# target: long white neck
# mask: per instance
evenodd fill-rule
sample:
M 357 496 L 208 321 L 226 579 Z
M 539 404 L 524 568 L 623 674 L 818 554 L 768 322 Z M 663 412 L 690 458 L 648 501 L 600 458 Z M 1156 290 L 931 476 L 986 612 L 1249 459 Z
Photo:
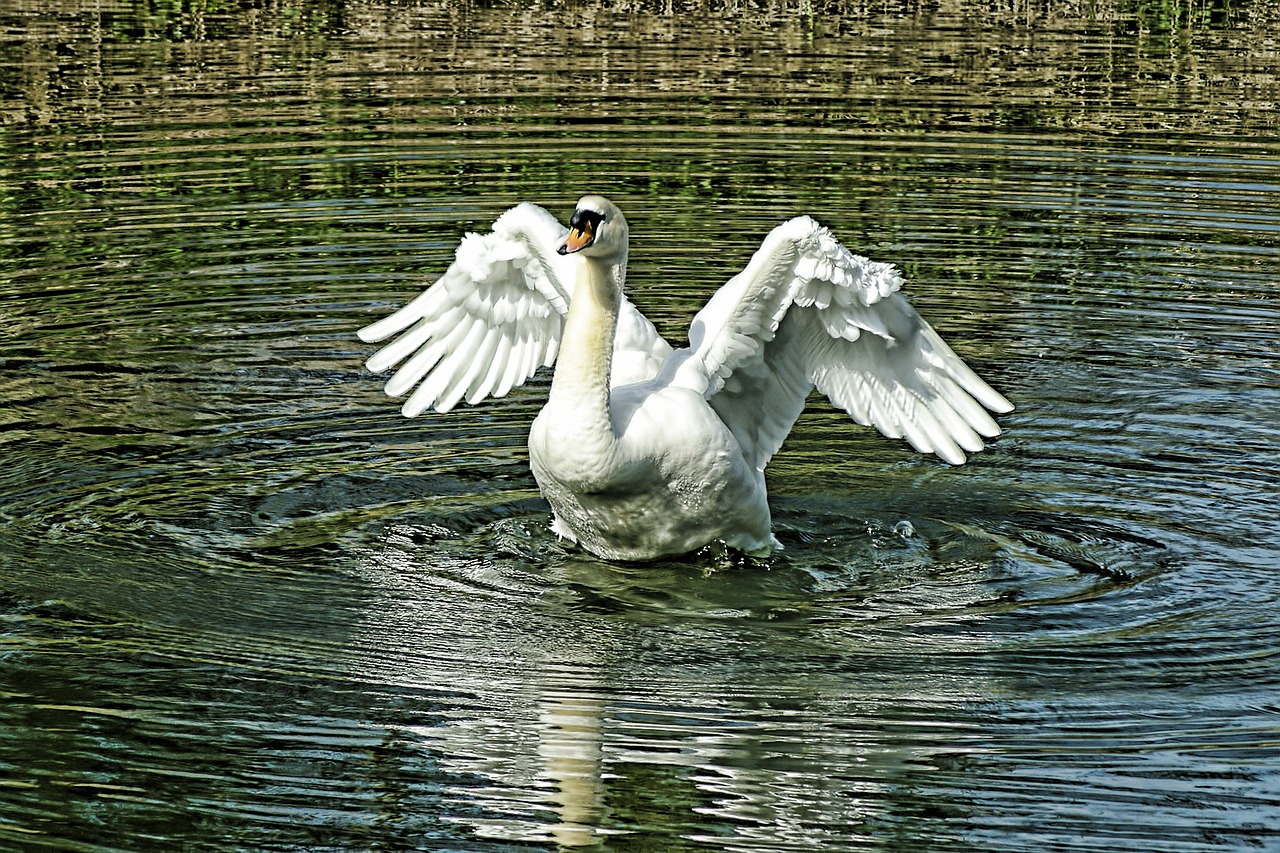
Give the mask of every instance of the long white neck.
M 575 435 L 585 440 L 611 442 L 614 437 L 609 405 L 611 365 L 626 261 L 611 264 L 586 255 L 577 255 L 578 271 L 561 341 L 548 402 L 563 414 L 572 417 Z

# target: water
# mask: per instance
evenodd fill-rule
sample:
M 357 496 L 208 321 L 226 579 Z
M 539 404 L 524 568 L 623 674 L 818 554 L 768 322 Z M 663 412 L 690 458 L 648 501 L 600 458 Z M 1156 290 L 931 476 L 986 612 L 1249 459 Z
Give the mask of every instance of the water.
M 16 849 L 832 850 L 1218 850 L 1280 847 L 1279 370 L 1277 366 L 1280 158 L 1275 5 L 775 5 L 723 11 L 356 3 L 158 6 L 14 3 L 0 7 L 0 317 L 0 846 Z M 459 236 L 526 198 L 564 215 L 583 191 L 605 191 L 624 206 L 633 231 L 632 297 L 671 339 L 774 224 L 801 211 L 817 216 L 854 249 L 902 267 L 914 302 L 979 372 L 1019 405 L 991 448 L 956 470 L 854 426 L 815 399 L 769 472 L 782 555 L 770 566 L 727 570 L 702 557 L 645 566 L 606 566 L 557 545 L 527 468 L 523 439 L 546 390 L 545 376 L 506 400 L 406 423 L 360 364 L 371 350 L 352 335 L 443 271 Z

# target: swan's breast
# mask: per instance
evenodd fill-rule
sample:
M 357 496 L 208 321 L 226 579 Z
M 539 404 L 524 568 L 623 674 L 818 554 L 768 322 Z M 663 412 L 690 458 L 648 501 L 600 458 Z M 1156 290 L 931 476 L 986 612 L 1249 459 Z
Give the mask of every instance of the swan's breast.
M 718 538 L 740 547 L 757 549 L 771 542 L 763 476 L 746 462 L 732 434 L 700 395 L 683 388 L 648 385 L 619 390 L 614 399 L 615 437 L 610 449 L 597 448 L 573 434 L 572 415 L 544 409 L 530 436 L 530 456 L 535 478 L 557 517 L 557 527 L 597 554 L 620 559 L 642 559 L 686 552 Z

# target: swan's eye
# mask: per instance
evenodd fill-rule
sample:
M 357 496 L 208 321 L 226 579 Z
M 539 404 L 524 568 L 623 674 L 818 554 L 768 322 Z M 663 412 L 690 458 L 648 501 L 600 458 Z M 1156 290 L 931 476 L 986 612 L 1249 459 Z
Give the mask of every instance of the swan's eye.
M 592 210 L 579 208 L 574 211 L 570 221 L 570 228 L 593 236 L 598 233 L 598 229 L 604 218 L 603 214 Z

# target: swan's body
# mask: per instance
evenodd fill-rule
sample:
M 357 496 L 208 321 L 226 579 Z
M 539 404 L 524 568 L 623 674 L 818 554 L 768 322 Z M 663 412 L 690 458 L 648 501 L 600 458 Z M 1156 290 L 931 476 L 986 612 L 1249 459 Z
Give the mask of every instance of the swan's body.
M 368 360 L 375 373 L 408 359 L 386 386 L 396 396 L 419 384 L 402 409 L 407 416 L 504 395 L 543 366 L 556 365 L 549 398 L 530 430 L 529 451 L 534 477 L 554 511 L 554 532 L 607 559 L 640 560 L 685 553 L 717 540 L 749 554 L 763 555 L 775 548 L 763 471 L 791 428 L 815 386 L 858 421 L 958 465 L 1001 431 L 985 410 L 1011 411 L 1012 405 L 971 371 L 898 292 L 902 281 L 893 267 L 851 254 L 810 217 L 795 218 L 772 230 L 746 268 L 720 289 L 692 321 L 689 347 L 673 350 L 623 294 L 629 240 L 625 218 L 607 199 L 589 195 L 580 201 L 568 231 L 543 209 L 523 203 L 500 217 L 489 235 L 467 235 L 442 279 L 395 314 L 360 331 L 366 342 L 404 333 Z

